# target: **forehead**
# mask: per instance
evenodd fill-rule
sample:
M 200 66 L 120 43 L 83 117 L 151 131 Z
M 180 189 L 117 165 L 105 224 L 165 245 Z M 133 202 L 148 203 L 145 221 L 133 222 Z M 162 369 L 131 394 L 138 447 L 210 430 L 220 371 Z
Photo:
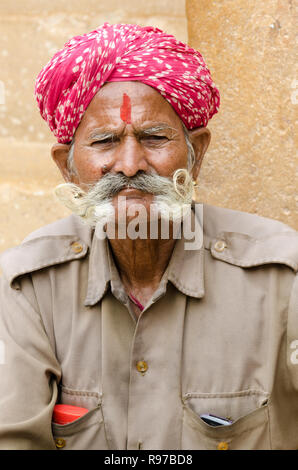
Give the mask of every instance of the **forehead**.
M 123 125 L 121 109 L 127 102 L 127 96 L 129 104 L 132 126 L 141 126 L 162 123 L 168 124 L 177 129 L 182 129 L 182 125 L 180 119 L 170 104 L 153 88 L 140 82 L 108 82 L 99 90 L 90 103 L 85 113 L 78 129 L 81 131 L 88 131 L 94 127 Z

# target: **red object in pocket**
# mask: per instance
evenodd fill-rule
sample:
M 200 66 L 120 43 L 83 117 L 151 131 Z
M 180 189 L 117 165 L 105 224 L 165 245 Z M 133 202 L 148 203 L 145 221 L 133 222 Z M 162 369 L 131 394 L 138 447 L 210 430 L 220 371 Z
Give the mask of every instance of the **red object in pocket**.
M 57 424 L 63 424 L 61 425 L 67 424 L 76 420 L 88 412 L 89 410 L 85 408 L 81 407 L 74 406 L 72 405 L 58 404 L 54 406 L 53 415 L 52 421 Z

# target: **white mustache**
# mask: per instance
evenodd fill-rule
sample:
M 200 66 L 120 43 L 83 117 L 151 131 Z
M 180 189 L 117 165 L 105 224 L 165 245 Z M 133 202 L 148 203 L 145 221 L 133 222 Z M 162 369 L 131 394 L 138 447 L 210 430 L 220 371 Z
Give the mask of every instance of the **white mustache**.
M 60 185 L 55 188 L 55 193 L 58 199 L 68 208 L 88 223 L 93 226 L 98 222 L 101 217 L 107 217 L 111 216 L 113 208 L 112 203 L 112 198 L 125 188 L 131 188 L 155 195 L 154 200 L 163 215 L 170 210 L 175 211 L 180 213 L 181 207 L 185 204 L 190 204 L 192 200 L 193 188 L 193 183 L 189 172 L 185 169 L 178 169 L 174 174 L 172 179 L 158 175 L 152 174 L 139 173 L 133 177 L 127 177 L 121 173 L 115 174 L 109 173 L 105 175 L 99 180 L 95 184 L 89 185 L 87 193 L 78 186 L 71 183 L 65 183 Z
M 151 174 L 140 173 L 132 177 L 128 177 L 122 174 L 114 174 L 110 173 L 103 176 L 96 184 L 89 186 L 89 193 L 91 194 L 100 200 L 105 200 L 110 199 L 122 190 L 126 188 L 129 188 L 138 190 L 155 195 L 163 195 L 167 194 L 174 189 L 173 180 L 162 176 Z

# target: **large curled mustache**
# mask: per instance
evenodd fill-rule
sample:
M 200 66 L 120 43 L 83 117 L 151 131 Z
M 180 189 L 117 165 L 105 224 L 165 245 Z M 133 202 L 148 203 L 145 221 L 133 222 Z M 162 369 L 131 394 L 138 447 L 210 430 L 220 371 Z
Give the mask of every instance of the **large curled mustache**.
M 177 191 L 175 191 L 173 179 L 154 174 L 148 174 L 141 172 L 132 177 L 128 177 L 123 174 L 109 174 L 105 175 L 94 185 L 89 185 L 89 191 L 90 195 L 97 197 L 101 200 L 111 199 L 121 191 L 126 188 L 129 188 L 139 190 L 145 193 L 149 193 L 155 195 L 166 195 L 171 192 L 178 196 Z
M 58 198 L 65 206 L 84 219 L 95 222 L 94 213 L 98 214 L 102 211 L 107 217 L 112 205 L 111 203 L 114 196 L 124 189 L 129 188 L 135 189 L 155 196 L 154 200 L 162 208 L 171 207 L 175 210 L 182 205 L 191 203 L 192 197 L 193 185 L 191 177 L 189 173 L 186 169 L 179 169 L 174 173 L 173 178 L 165 177 L 155 174 L 149 174 L 144 172 L 140 172 L 131 178 L 121 173 L 109 173 L 103 176 L 95 183 L 87 186 L 87 191 L 83 191 L 79 186 L 71 183 L 67 183 L 60 185 L 55 188 L 55 193 Z

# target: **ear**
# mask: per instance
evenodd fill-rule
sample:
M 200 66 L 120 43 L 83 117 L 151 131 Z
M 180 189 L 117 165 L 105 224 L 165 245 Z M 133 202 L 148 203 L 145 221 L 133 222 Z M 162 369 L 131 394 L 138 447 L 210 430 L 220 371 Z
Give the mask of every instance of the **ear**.
M 67 162 L 70 148 L 70 144 L 62 144 L 58 143 L 53 145 L 51 151 L 51 155 L 54 161 L 58 167 L 63 177 L 66 182 L 71 182 L 72 178 L 68 169 L 68 167 Z
M 194 129 L 189 131 L 190 139 L 194 149 L 195 155 L 195 163 L 192 170 L 192 175 L 194 180 L 196 180 L 199 174 L 199 173 L 203 159 L 209 145 L 211 138 L 211 134 L 209 130 L 205 126 L 200 128 Z

